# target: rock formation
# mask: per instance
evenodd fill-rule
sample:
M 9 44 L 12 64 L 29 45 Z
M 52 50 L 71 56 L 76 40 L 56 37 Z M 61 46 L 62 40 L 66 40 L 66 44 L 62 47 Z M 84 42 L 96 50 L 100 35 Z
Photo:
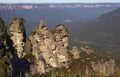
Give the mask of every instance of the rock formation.
M 67 66 L 68 56 L 67 51 L 68 53 L 68 33 L 64 26 L 62 25 L 57 26 L 54 32 L 52 34 L 51 30 L 50 32 L 46 26 L 46 24 L 42 21 L 41 20 L 39 25 L 35 30 L 29 37 L 29 39 L 31 43 L 32 56 L 33 54 L 35 57 L 36 62 L 35 63 L 37 64 L 33 64 L 36 66 L 34 66 L 34 70 L 36 70 L 36 72 L 41 73 L 45 73 L 50 66 L 54 68 L 57 67 Z
M 67 63 L 64 62 L 67 62 L 69 60 L 68 53 L 68 32 L 64 25 L 61 24 L 57 26 L 54 33 L 53 32 L 55 39 L 54 37 L 55 41 L 56 49 L 52 51 L 57 55 L 58 67 L 60 67 L 65 66 L 63 65 Z
M 79 59 L 80 57 L 80 52 L 77 47 L 73 47 L 71 51 L 72 55 L 73 53 L 73 58 L 75 59 Z
M 79 51 L 77 47 L 73 47 L 72 50 L 73 58 L 77 60 L 79 62 L 83 64 L 79 65 L 83 67 L 82 68 L 81 70 L 84 72 L 83 76 L 88 77 L 92 77 L 90 76 L 97 77 L 109 77 L 114 75 L 115 71 L 115 62 L 111 56 L 111 55 L 106 53 L 100 52 L 96 52 L 89 47 L 81 47 Z
M 14 47 L 19 58 L 21 58 L 25 55 L 23 50 L 24 48 L 24 46 L 26 38 L 25 29 L 24 24 L 24 20 L 21 18 L 18 18 L 14 19 L 14 20 L 10 26 L 11 39 L 13 43 L 13 47 Z
M 101 62 L 95 63 L 96 62 L 91 62 L 91 66 L 92 70 L 94 73 L 95 74 L 100 77 L 106 77 L 113 76 L 115 71 L 114 68 L 115 70 L 115 61 L 112 59 L 109 60 L 105 62 Z
M 8 38 L 12 40 L 12 42 L 10 45 L 11 49 L 14 48 L 10 52 L 12 51 L 16 53 L 18 57 L 13 57 L 12 62 L 13 69 L 14 71 L 14 77 L 19 76 L 19 74 L 20 73 L 26 73 L 24 72 L 28 71 L 32 74 L 41 74 L 39 75 L 45 74 L 52 70 L 55 70 L 54 74 L 55 76 L 53 77 L 59 77 L 59 74 L 63 76 L 67 77 L 69 76 L 73 77 L 73 73 L 75 76 L 76 72 L 78 74 L 74 77 L 80 77 L 78 76 L 85 77 L 108 77 L 113 76 L 115 68 L 115 62 L 109 53 L 96 52 L 89 47 L 81 47 L 79 50 L 77 47 L 73 47 L 71 51 L 69 48 L 69 41 L 68 32 L 64 25 L 60 24 L 61 25 L 56 26 L 55 30 L 50 31 L 47 27 L 45 23 L 42 21 L 40 21 L 40 23 L 38 27 L 26 38 L 24 23 L 24 20 L 21 18 L 16 18 L 12 23 L 10 26 L 10 29 L 11 37 L 8 37 L 8 35 L 4 25 L 4 23 L 0 18 L 0 60 L 1 63 L 6 62 L 4 61 L 1 62 L 2 59 L 1 59 L 4 55 L 6 53 Z M 30 66 L 31 67 L 29 71 L 29 64 Z M 0 65 L 0 70 L 1 72 L 1 67 Z M 2 73 L 0 72 L 0 76 Z M 18 75 L 15 75 L 17 73 Z
M 40 23 L 38 27 L 32 32 L 28 39 L 28 41 L 26 49 L 28 49 L 27 53 L 31 52 L 34 57 L 35 57 L 35 61 L 33 65 L 32 66 L 32 73 L 37 73 L 42 74 L 48 72 L 53 69 L 56 68 L 67 67 L 65 68 L 70 69 L 71 67 L 71 66 L 69 67 L 70 61 L 71 63 L 71 58 L 68 54 L 68 53 L 72 53 L 73 57 L 71 57 L 75 60 L 78 60 L 78 62 L 81 62 L 76 65 L 80 64 L 81 67 L 83 71 L 84 76 L 88 77 L 91 76 L 103 76 L 103 77 L 112 75 L 114 73 L 115 63 L 114 61 L 109 55 L 105 54 L 97 53 L 89 47 L 81 47 L 79 50 L 77 47 L 73 47 L 72 50 L 69 50 L 68 39 L 68 32 L 64 25 L 61 24 L 56 27 L 55 30 L 50 31 L 47 27 L 45 23 L 42 21 L 40 21 Z M 109 66 L 112 68 L 108 69 L 108 67 Z M 73 60 L 73 64 L 75 64 L 74 62 Z M 80 69 L 79 67 L 78 69 Z M 69 51 L 71 52 L 68 52 Z M 35 71 L 37 72 L 34 72 Z

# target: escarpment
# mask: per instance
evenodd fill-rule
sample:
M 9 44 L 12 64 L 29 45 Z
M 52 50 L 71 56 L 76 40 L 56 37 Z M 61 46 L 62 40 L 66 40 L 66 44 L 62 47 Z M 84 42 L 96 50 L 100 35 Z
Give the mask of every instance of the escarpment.
M 56 72 L 62 73 L 59 71 L 61 70 L 67 70 L 65 71 L 69 74 L 67 76 L 66 73 L 63 72 L 63 76 L 64 76 L 68 77 L 69 75 L 72 76 L 70 72 L 77 73 L 75 72 L 80 72 L 83 77 L 99 76 L 100 77 L 113 76 L 114 74 L 115 65 L 115 61 L 113 59 L 110 54 L 104 53 L 95 52 L 95 51 L 90 48 L 86 46 L 87 47 L 80 47 L 80 49 L 76 48 L 78 47 L 73 47 L 71 51 L 69 48 L 69 42 L 68 31 L 65 27 L 65 26 L 61 24 L 57 26 L 56 26 L 55 30 L 50 31 L 47 27 L 45 23 L 42 21 L 40 21 L 40 23 L 38 27 L 34 30 L 28 38 L 29 43 L 27 43 L 31 45 L 26 49 L 30 48 L 31 52 L 35 59 L 35 61 L 33 65 L 32 66 L 32 70 L 31 68 L 32 73 L 36 73 L 43 74 L 52 70 L 58 68 L 60 69 L 53 73 L 55 73 L 55 76 L 59 76 Z M 72 56 L 69 55 L 71 54 Z M 112 68 L 107 68 L 110 67 Z M 29 52 L 28 50 L 27 52 Z M 63 68 L 64 66 L 64 69 Z M 34 72 L 35 71 L 37 72 Z
M 26 36 L 25 28 L 24 23 L 24 19 L 20 18 L 15 18 L 10 26 L 10 32 L 11 34 L 8 38 L 8 35 L 3 22 L 0 18 L 0 60 L 1 60 L 6 52 L 6 49 L 10 47 L 8 46 L 7 45 L 8 39 L 12 41 L 10 45 L 10 46 L 14 49 L 8 52 L 16 52 L 14 53 L 18 56 L 14 58 L 13 56 L 13 64 L 16 67 L 12 66 L 15 70 L 14 74 L 17 73 L 17 74 L 21 74 L 21 73 L 25 74 L 25 77 L 33 77 L 39 76 L 50 77 L 114 77 L 115 71 L 115 62 L 113 58 L 110 54 L 101 52 L 97 52 L 93 50 L 89 47 L 88 46 L 84 47 L 77 48 L 76 46 L 71 49 L 69 49 L 69 35 L 68 31 L 64 25 L 60 24 L 53 30 L 49 30 L 46 24 L 42 21 L 40 21 L 40 22 L 33 32 L 27 37 Z M 25 64 L 21 62 L 25 62 L 26 64 L 27 60 L 29 63 L 27 64 L 30 65 L 27 76 L 26 76 L 26 72 L 25 69 L 27 66 L 28 65 L 23 66 Z M 21 75 L 14 75 L 14 77 L 19 76 Z M 19 71 L 19 73 L 17 72 L 16 71 Z M 0 69 L 1 71 L 1 66 Z
M 103 52 L 96 52 L 90 48 L 88 47 L 81 47 L 79 50 L 77 47 L 73 47 L 71 53 L 72 51 L 73 56 L 72 57 L 73 64 L 72 62 L 71 67 L 73 66 L 74 67 L 78 66 L 78 63 L 80 67 L 78 68 L 80 69 L 74 69 L 74 70 L 79 72 L 83 72 L 84 73 L 80 76 L 87 77 L 111 77 L 109 76 L 114 77 L 115 69 L 115 62 L 113 58 L 110 54 Z

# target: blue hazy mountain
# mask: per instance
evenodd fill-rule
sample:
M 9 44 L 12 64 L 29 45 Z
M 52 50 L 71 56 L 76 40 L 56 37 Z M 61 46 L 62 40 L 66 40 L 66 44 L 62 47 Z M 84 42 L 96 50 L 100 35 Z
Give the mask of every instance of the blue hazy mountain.
M 40 20 L 44 20 L 48 25 L 49 29 L 53 29 L 56 25 L 61 24 L 62 24 L 66 25 L 69 30 L 70 35 L 70 39 L 71 45 L 75 45 L 77 44 L 80 48 L 80 45 L 88 45 L 93 46 L 93 47 L 102 51 L 111 51 L 111 52 L 115 51 L 119 51 L 120 40 L 119 39 L 120 35 L 119 33 L 120 25 L 119 27 L 120 21 L 119 19 L 120 15 L 120 9 L 118 9 L 117 9 L 120 6 L 120 4 L 114 3 L 116 4 L 106 4 L 102 3 L 104 4 L 1 4 L 0 7 L 0 17 L 2 17 L 6 23 L 7 27 L 10 24 L 14 17 L 21 17 L 25 19 L 26 21 L 25 25 L 26 27 L 27 34 L 29 35 L 34 28 L 38 25 L 39 21 Z
M 111 11 L 115 9 L 120 5 L 118 4 L 9 4 L 11 5 L 7 4 L 1 4 L 0 11 L 0 15 L 7 23 L 7 25 L 9 25 L 13 18 L 14 17 L 23 17 L 26 21 L 26 25 L 25 23 L 27 30 L 28 35 L 31 31 L 32 30 L 37 26 L 37 23 L 39 23 L 39 20 L 44 20 L 48 25 L 49 23 L 48 27 L 51 29 L 56 25 L 60 23 L 70 26 L 75 26 L 77 22 L 82 22 L 80 21 L 84 22 L 89 20 L 94 19 L 99 16 L 103 14 Z
M 113 52 L 111 53 L 115 55 L 113 56 L 116 56 L 120 54 L 120 48 L 119 50 L 120 46 L 119 47 L 120 43 L 120 39 L 119 41 L 120 36 L 119 31 L 120 33 L 120 8 L 117 9 L 111 12 L 104 14 L 100 16 L 95 19 L 88 22 L 79 24 L 80 25 L 82 26 L 79 26 L 72 28 L 71 32 L 72 31 L 74 30 L 74 33 L 71 33 L 72 38 L 74 39 L 72 39 L 76 44 L 77 42 L 78 46 L 82 44 L 83 45 L 89 45 L 94 47 L 102 51 L 108 51 Z

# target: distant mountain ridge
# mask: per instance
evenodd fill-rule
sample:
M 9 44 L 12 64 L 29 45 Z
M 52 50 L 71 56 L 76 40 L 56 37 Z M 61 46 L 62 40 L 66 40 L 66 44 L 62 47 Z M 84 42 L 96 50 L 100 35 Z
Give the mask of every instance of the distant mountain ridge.
M 94 46 L 98 47 L 98 49 L 102 49 L 103 47 L 103 50 L 112 51 L 110 52 L 118 51 L 119 54 L 120 52 L 119 53 L 120 49 L 120 42 L 119 37 L 120 39 L 120 33 L 119 35 L 120 31 L 120 8 L 117 9 L 111 12 L 105 14 L 96 18 L 96 19 L 86 23 L 80 24 L 82 25 L 78 28 L 76 28 L 76 32 L 75 32 L 77 36 L 74 38 L 79 38 L 76 42 L 76 44 L 79 40 L 79 42 L 84 41 L 84 42 L 81 42 L 85 44 L 85 42 L 89 45 L 90 44 Z M 78 31 L 80 32 L 77 32 Z
M 120 5 L 119 3 L 112 3 L 114 4 L 110 3 L 105 4 L 103 3 L 97 3 L 89 4 L 85 3 L 87 4 L 83 3 L 72 3 L 68 4 L 0 4 L 0 10 L 9 10 L 22 9 L 27 9 L 25 10 L 34 9 L 47 8 L 94 8 L 107 7 L 119 7 Z
M 67 26 L 69 27 L 76 24 L 76 22 L 80 21 L 78 22 L 80 23 L 82 21 L 86 21 L 91 20 L 95 18 L 96 18 L 96 17 L 109 12 L 112 11 L 117 8 L 120 4 L 116 4 L 112 3 L 114 4 L 0 4 L 0 8 L 4 8 L 1 10 L 0 11 L 0 17 L 1 17 L 5 20 L 7 25 L 9 25 L 13 18 L 14 17 L 18 17 L 26 19 L 26 24 L 25 22 L 27 30 L 26 29 L 27 33 L 27 34 L 31 34 L 29 33 L 34 29 L 37 24 L 36 24 L 38 21 L 39 20 L 43 19 L 41 20 L 47 21 L 45 22 L 50 25 L 48 27 L 51 29 L 55 27 L 54 25 L 58 25 L 56 24 L 61 23 L 65 25 L 69 25 Z M 92 6 L 92 7 L 88 7 L 88 5 L 91 6 Z M 54 6 L 58 6 L 54 8 L 53 8 Z M 94 7 L 93 6 L 97 8 L 91 8 Z
M 116 4 L 112 3 L 114 4 L 39 4 L 1 4 L 0 6 L 4 6 L 6 7 L 1 7 L 5 9 L 0 10 L 0 16 L 5 20 L 7 25 L 10 23 L 14 16 L 15 17 L 22 17 L 26 19 L 26 23 L 27 33 L 28 34 L 34 29 L 37 24 L 36 24 L 40 19 L 45 20 L 47 24 L 49 24 L 48 28 L 52 29 L 54 26 L 55 25 L 59 23 L 65 24 L 70 30 L 68 31 L 71 33 L 70 36 L 72 38 L 71 41 L 75 41 L 71 44 L 75 43 L 79 45 L 77 46 L 80 46 L 80 44 L 84 44 L 93 45 L 99 49 L 108 49 L 112 50 L 113 52 L 116 48 L 118 52 L 119 50 L 119 42 L 120 44 L 119 37 L 119 20 L 119 9 L 115 10 L 117 11 L 110 12 L 111 11 L 117 8 L 120 4 Z M 92 6 L 96 7 L 97 8 L 92 8 Z M 91 19 L 97 18 L 94 20 Z M 114 47 L 114 49 L 113 49 L 113 48 L 110 47 Z M 89 21 L 89 22 L 85 22 L 87 21 Z M 90 7 L 87 6 L 89 5 Z M 96 17 L 99 16 L 101 17 Z M 91 21 L 88 20 L 92 20 L 92 21 Z M 9 6 L 9 10 L 8 8 Z M 14 6 L 14 10 L 13 8 Z M 108 13 L 109 11 L 110 13 Z M 110 50 L 106 50 L 108 51 Z M 43 8 L 44 7 L 46 8 Z M 80 8 L 77 8 L 78 7 Z M 82 7 L 84 8 L 81 8 Z M 103 14 L 105 15 L 102 15 Z M 103 16 L 100 16 L 101 15 Z M 114 25 L 116 26 L 113 26 Z M 90 38 L 91 37 L 93 38 Z
M 78 47 L 73 47 L 71 51 L 71 49 L 69 49 L 69 36 L 67 28 L 63 25 L 61 24 L 57 25 L 55 29 L 51 31 L 52 30 L 49 30 L 47 26 L 44 22 L 45 21 L 40 21 L 40 22 L 37 28 L 27 37 L 26 38 L 26 33 L 24 23 L 25 20 L 21 18 L 15 18 L 11 24 L 10 27 L 10 35 L 7 34 L 6 29 L 4 23 L 2 19 L 0 19 L 0 32 L 1 36 L 0 43 L 0 76 L 3 77 L 50 77 L 97 77 L 112 77 L 115 75 L 117 76 L 115 72 L 115 65 L 116 65 L 115 61 L 111 55 L 112 54 L 107 53 L 103 52 L 105 53 L 96 52 L 92 49 L 86 46 L 87 47 L 80 47 L 80 49 L 76 48 Z M 7 56 L 10 55 L 11 57 Z M 110 67 L 112 68 L 107 68 Z
M 70 17 L 69 14 L 71 14 L 71 9 L 70 9 L 66 11 L 66 9 L 62 10 L 61 9 L 57 9 L 53 11 L 53 9 L 47 9 L 48 14 L 45 10 L 39 10 L 35 11 L 30 9 L 26 11 L 26 9 L 19 10 L 10 10 L 6 9 L 8 10 L 0 10 L 0 15 L 4 15 L 10 22 L 10 17 L 12 17 L 12 15 L 25 17 L 31 23 L 27 24 L 28 25 L 24 24 L 25 20 L 22 18 L 15 18 L 11 24 L 10 27 L 10 31 L 11 35 L 8 35 L 8 40 L 4 40 L 4 39 L 0 41 L 1 45 L 0 49 L 7 48 L 9 48 L 7 52 L 11 52 L 11 56 L 14 56 L 7 62 L 11 63 L 10 76 L 12 73 L 12 77 L 22 76 L 21 75 L 21 74 L 25 75 L 25 77 L 57 77 L 96 77 L 118 77 L 116 73 L 115 65 L 116 67 L 116 65 L 114 60 L 110 53 L 105 53 L 100 51 L 108 51 L 112 52 L 113 55 L 118 57 L 119 59 L 120 49 L 120 39 L 119 41 L 120 35 L 120 24 L 120 14 L 120 9 L 116 9 L 116 10 L 109 13 L 107 13 L 91 21 L 87 22 L 87 20 L 82 22 L 77 26 L 71 24 L 72 28 L 68 28 L 71 30 L 67 30 L 65 26 L 61 24 L 57 26 L 54 30 L 49 30 L 49 29 L 43 21 L 40 21 L 40 24 L 34 29 L 36 30 L 31 30 L 31 27 L 35 27 L 36 26 L 34 26 L 39 17 L 40 16 L 44 15 L 46 19 L 51 19 L 50 24 L 55 21 L 56 23 L 61 22 L 59 20 L 65 20 L 62 18 L 69 19 L 80 18 L 81 16 L 74 15 Z M 6 60 L 7 54 L 1 59 L 0 57 L 0 71 L 2 66 L 5 73 L 4 74 L 1 70 L 0 72 L 0 76 L 4 77 L 8 75 L 6 75 L 7 67 L 5 70 L 3 66 L 6 62 L 3 59 L 5 58 Z M 4 26 L 3 20 L 1 18 L 0 22 L 2 37 L 5 36 L 6 29 Z M 28 30 L 33 31 L 26 39 L 26 30 Z M 78 11 L 79 7 L 75 12 L 79 12 L 77 14 L 80 15 L 81 10 Z M 69 36 L 70 38 L 70 42 L 72 41 L 71 45 L 75 45 L 70 47 L 69 42 Z M 90 13 L 88 14 L 90 15 L 94 14 L 97 12 L 95 11 Z M 90 48 L 93 48 L 99 50 L 99 52 L 97 52 Z M 85 11 L 82 13 L 88 17 L 88 15 Z M 79 49 L 75 46 L 78 45 Z M 90 11 L 92 11 L 89 9 L 85 9 Z M 58 22 L 54 20 L 58 19 Z M 24 25 L 26 25 L 26 29 L 25 29 Z M 5 50 L 0 51 L 0 53 Z M 55 17 L 52 16 L 55 14 Z M 5 43 L 9 43 L 8 45 Z M 4 61 L 5 63 L 1 62 Z M 72 11 L 74 11 L 73 8 Z M 102 9 L 105 7 L 101 8 Z M 96 10 L 98 9 L 97 7 Z M 80 45 L 85 45 L 83 46 Z
M 120 17 L 120 7 L 114 11 L 108 13 L 96 18 L 98 20 L 102 20 L 103 21 L 107 20 L 111 21 L 111 20 L 115 19 L 120 21 L 120 19 L 117 17 Z

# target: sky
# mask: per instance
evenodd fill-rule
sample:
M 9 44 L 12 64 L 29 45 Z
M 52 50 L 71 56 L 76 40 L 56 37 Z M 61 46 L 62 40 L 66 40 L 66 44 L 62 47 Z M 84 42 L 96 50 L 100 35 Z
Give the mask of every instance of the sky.
M 0 0 L 0 3 L 120 3 L 120 0 Z

